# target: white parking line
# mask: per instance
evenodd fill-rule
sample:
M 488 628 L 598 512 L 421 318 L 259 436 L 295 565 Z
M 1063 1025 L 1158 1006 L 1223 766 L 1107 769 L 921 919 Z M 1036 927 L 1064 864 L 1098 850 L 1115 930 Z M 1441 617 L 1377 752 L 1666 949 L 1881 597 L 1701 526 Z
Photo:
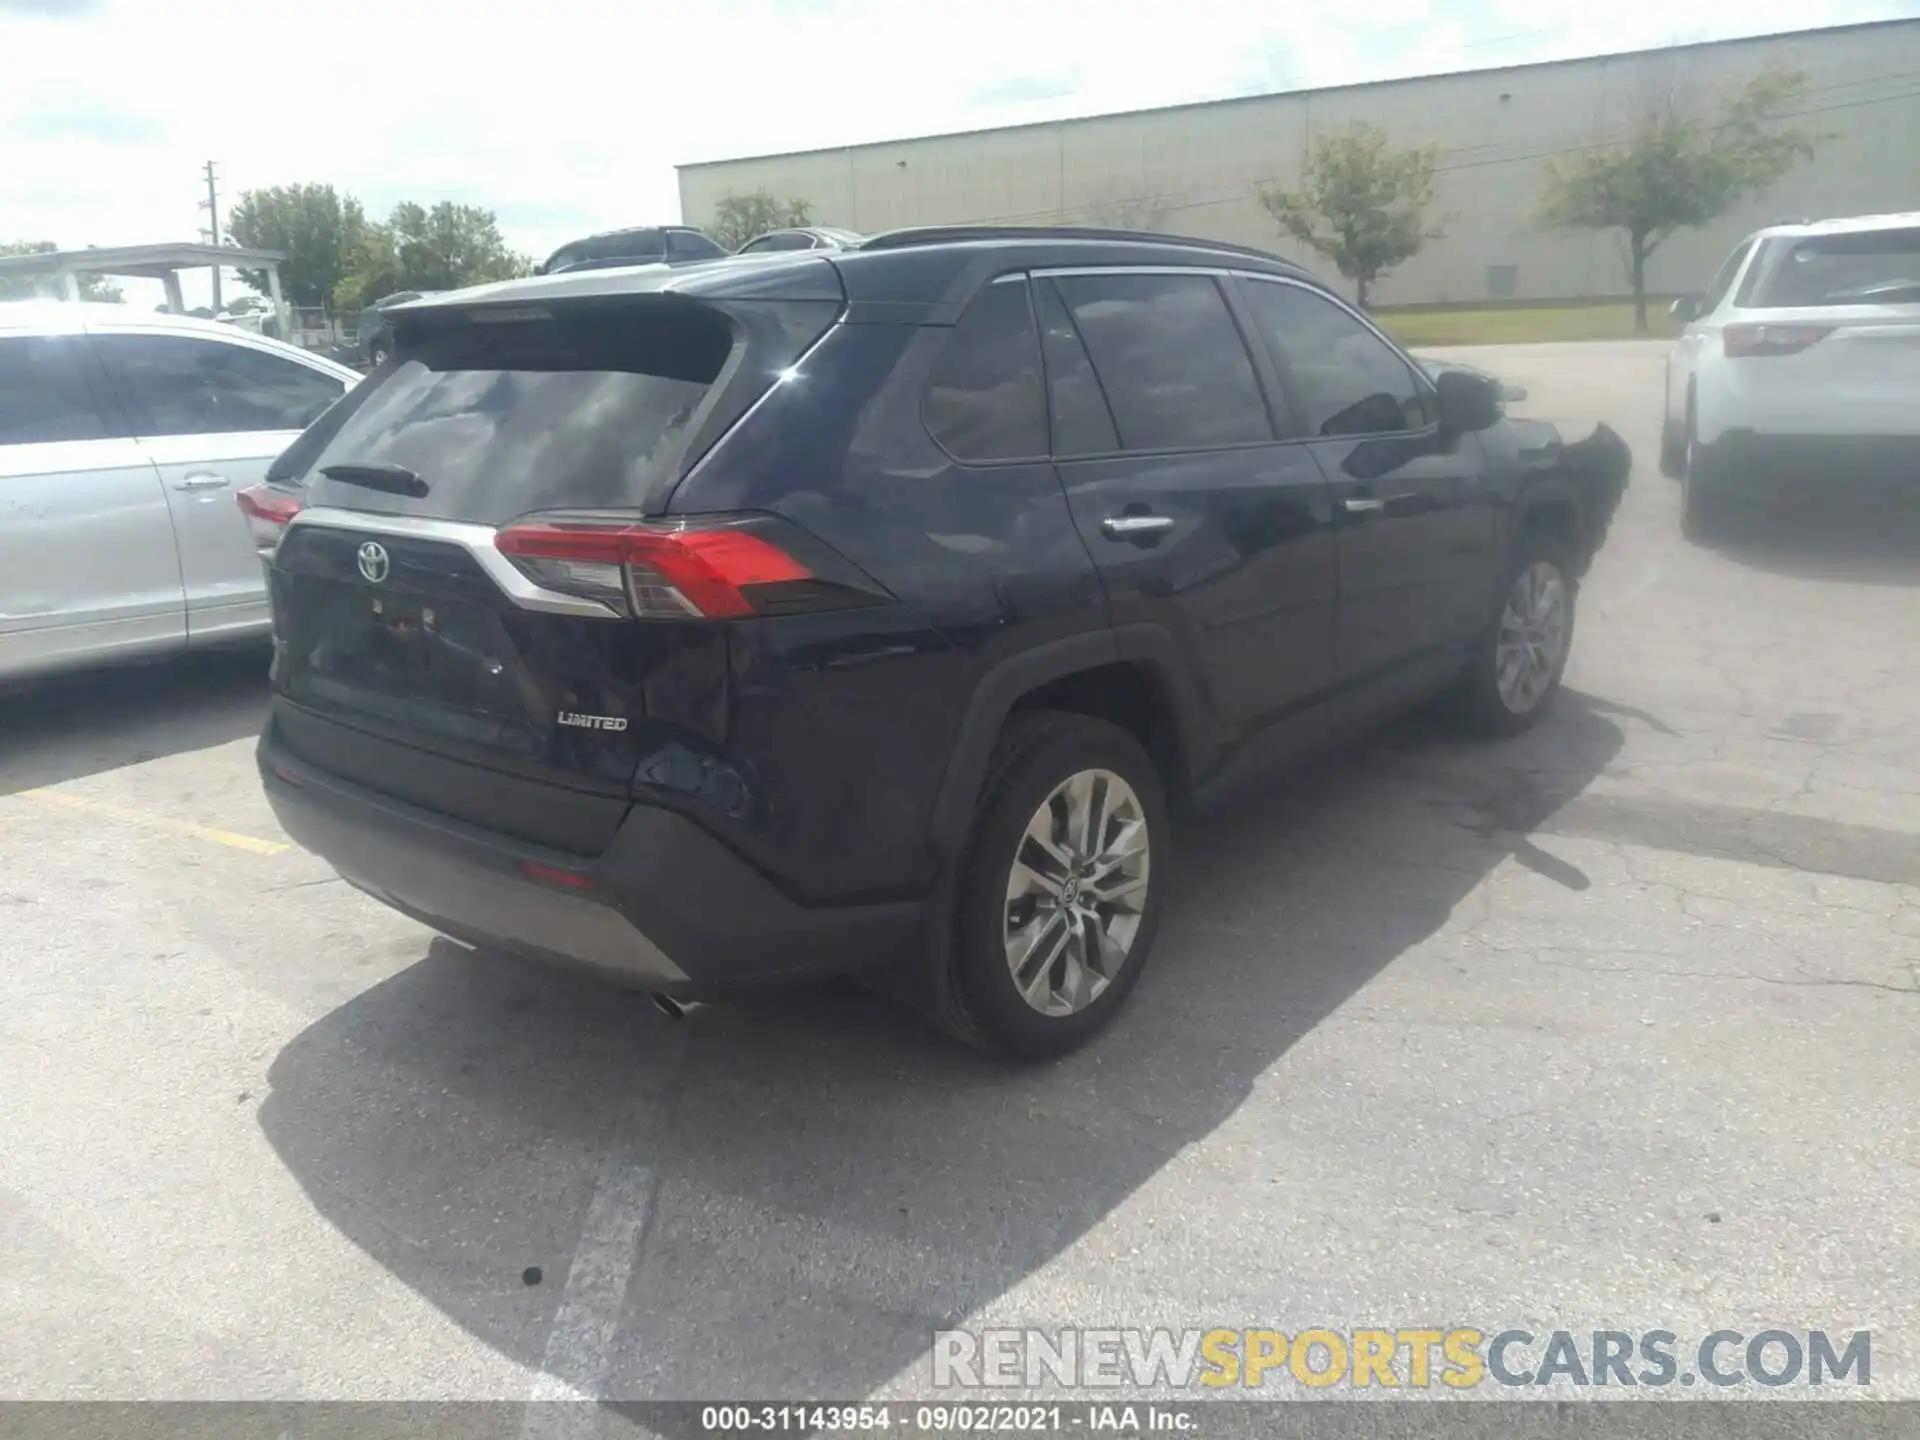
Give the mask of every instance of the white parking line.
M 615 1343 L 657 1191 L 659 1165 L 652 1154 L 666 1142 L 686 1044 L 686 1022 L 676 1022 L 660 1037 L 667 1054 L 659 1090 L 629 1106 L 611 1140 L 597 1179 L 522 1423 L 521 1440 L 580 1440 L 597 1434 L 602 1399 L 615 1355 Z

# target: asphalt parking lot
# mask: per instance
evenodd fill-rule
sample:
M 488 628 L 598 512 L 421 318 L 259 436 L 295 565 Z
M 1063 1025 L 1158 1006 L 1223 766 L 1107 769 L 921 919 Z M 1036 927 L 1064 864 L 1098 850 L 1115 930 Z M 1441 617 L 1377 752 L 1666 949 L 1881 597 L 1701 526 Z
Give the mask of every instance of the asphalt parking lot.
M 463 951 L 350 891 L 278 834 L 251 768 L 265 681 L 257 655 L 64 680 L 0 698 L 0 1393 L 11 1398 L 455 1398 L 925 1395 L 932 1331 L 945 1325 L 1402 1326 L 1873 1331 L 1872 1394 L 1920 1398 L 1920 742 L 1920 540 L 1878 520 L 1816 512 L 1703 550 L 1679 539 L 1677 488 L 1655 472 L 1660 346 L 1510 347 L 1472 357 L 1532 390 L 1524 409 L 1580 432 L 1605 418 L 1635 447 L 1635 479 L 1585 592 L 1567 694 L 1537 732 L 1486 747 L 1413 723 L 1259 790 L 1194 832 L 1155 962 L 1114 1032 L 1059 1066 L 1009 1070 L 957 1049 L 885 1002 L 841 986 L 666 1020 L 644 1001 L 575 978 Z

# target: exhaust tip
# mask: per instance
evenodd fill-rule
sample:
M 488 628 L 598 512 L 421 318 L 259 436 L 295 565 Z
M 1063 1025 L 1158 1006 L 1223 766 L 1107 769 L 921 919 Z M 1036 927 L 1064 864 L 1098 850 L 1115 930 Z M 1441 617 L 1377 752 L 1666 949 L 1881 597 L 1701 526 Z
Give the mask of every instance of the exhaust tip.
M 663 994 L 655 993 L 649 996 L 655 1007 L 671 1020 L 683 1020 L 702 1007 L 700 1002 L 688 1001 L 680 1001 Z

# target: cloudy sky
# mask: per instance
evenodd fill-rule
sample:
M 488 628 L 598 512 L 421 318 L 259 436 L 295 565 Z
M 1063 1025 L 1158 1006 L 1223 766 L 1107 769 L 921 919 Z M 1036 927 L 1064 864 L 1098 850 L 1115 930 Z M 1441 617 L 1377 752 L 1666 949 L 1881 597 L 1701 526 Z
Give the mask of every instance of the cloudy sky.
M 225 193 L 290 181 L 332 181 L 381 214 L 401 198 L 486 204 L 517 247 L 539 255 L 583 231 L 678 217 L 675 163 L 1367 80 L 1920 14 L 1920 0 L 1742 0 L 1717 4 L 1576 0 L 1040 0 L 679 0 L 301 0 L 0 0 L 0 239 L 48 239 L 69 246 L 189 239 L 203 225 L 201 164 L 216 159 Z

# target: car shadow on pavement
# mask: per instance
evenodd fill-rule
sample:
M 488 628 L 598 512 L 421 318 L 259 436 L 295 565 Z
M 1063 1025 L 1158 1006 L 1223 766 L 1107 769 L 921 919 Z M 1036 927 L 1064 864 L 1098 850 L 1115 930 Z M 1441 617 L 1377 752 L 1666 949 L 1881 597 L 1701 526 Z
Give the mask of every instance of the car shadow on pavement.
M 704 1009 L 680 1023 L 595 982 L 434 941 L 421 961 L 312 1024 L 275 1058 L 259 1123 L 322 1215 L 398 1280 L 490 1347 L 572 1385 L 614 1397 L 867 1396 L 922 1361 L 935 1328 L 960 1321 L 1036 1274 L 1239 1109 L 1281 1056 L 1389 965 L 1436 932 L 1493 868 L 1512 858 L 1575 890 L 1587 879 L 1526 839 L 1614 760 L 1623 735 L 1598 704 L 1567 692 L 1540 728 L 1512 742 L 1482 746 L 1412 723 L 1257 788 L 1192 824 L 1153 966 L 1110 1032 L 1054 1066 L 1008 1066 L 959 1048 L 892 1003 L 845 984 Z M 593 1267 L 591 1295 L 632 1255 L 632 1232 L 611 1228 L 595 1192 L 653 1197 L 644 1240 L 611 1348 L 551 1341 L 571 1262 Z M 1235 1205 L 1274 1205 L 1265 1173 Z
M 259 733 L 269 705 L 269 650 L 262 644 L 204 651 L 158 662 L 116 665 L 0 687 L 0 795 L 18 793 L 172 755 L 207 748 Z
M 1920 584 L 1920 486 L 1911 495 L 1873 499 L 1841 497 L 1815 504 L 1806 502 L 1773 510 L 1729 513 L 1710 545 L 1713 549 L 1742 565 L 1782 576 L 1856 584 L 1912 587 Z

